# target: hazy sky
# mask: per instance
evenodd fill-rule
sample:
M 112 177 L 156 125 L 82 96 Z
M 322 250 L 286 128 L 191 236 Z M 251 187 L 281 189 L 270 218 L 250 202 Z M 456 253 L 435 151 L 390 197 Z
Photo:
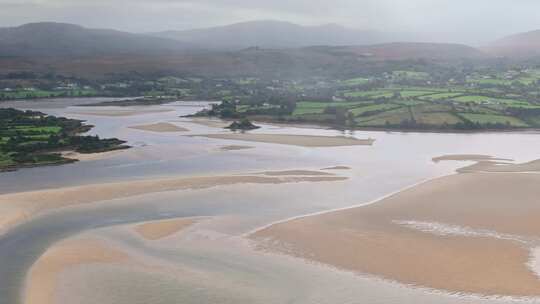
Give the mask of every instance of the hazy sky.
M 227 24 L 236 22 L 260 19 L 275 19 L 310 25 L 329 23 L 338 23 L 349 27 L 397 32 L 424 32 L 436 33 L 445 39 L 472 42 L 488 41 L 505 34 L 536 29 L 540 29 L 540 19 L 538 15 L 540 8 L 540 0 L 190 0 L 20 0 L 0 0 L 0 26 L 10 26 L 39 21 L 51 21 L 75 23 L 90 27 L 111 28 L 136 32 L 158 31 L 169 29 L 185 29 Z

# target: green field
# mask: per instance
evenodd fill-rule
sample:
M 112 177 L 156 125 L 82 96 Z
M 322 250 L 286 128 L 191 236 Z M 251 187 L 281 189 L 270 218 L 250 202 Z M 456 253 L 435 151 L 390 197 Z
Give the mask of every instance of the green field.
M 0 99 L 10 100 L 11 99 L 31 99 L 38 98 L 61 97 L 89 97 L 98 95 L 96 90 L 63 90 L 57 91 L 35 90 L 32 91 L 22 90 L 8 92 L 4 91 L 0 91 Z
M 126 146 L 121 146 L 124 142 L 117 139 L 101 139 L 95 136 L 81 136 L 77 134 L 86 131 L 89 127 L 83 126 L 82 121 L 48 116 L 43 113 L 32 111 L 24 111 L 8 108 L 0 108 L 0 145 L 0 171 L 5 170 L 16 169 L 20 167 L 42 165 L 67 163 L 74 161 L 62 157 L 58 151 L 70 150 L 85 153 L 102 152 L 126 148 Z
M 411 71 L 399 70 L 401 71 L 393 71 L 392 75 L 395 77 L 399 78 L 417 80 L 424 80 L 428 79 L 430 75 L 429 74 L 425 72 L 421 72 Z
M 326 108 L 331 107 L 341 107 L 349 109 L 364 105 L 367 103 L 365 102 L 313 102 L 303 101 L 297 103 L 295 111 L 291 114 L 294 116 L 309 114 L 322 114 Z
M 380 111 L 390 110 L 393 109 L 398 108 L 401 106 L 394 104 L 374 104 L 376 105 L 372 105 L 355 108 L 350 110 L 349 112 L 350 112 L 355 116 L 360 116 L 364 114 L 369 112 Z
M 446 100 L 450 99 L 463 95 L 463 93 L 435 93 L 437 94 L 433 94 L 425 96 L 420 96 L 419 99 L 429 101 Z
M 348 98 L 357 98 L 372 99 L 385 98 L 389 98 L 393 96 L 394 92 L 393 91 L 385 90 L 373 90 L 371 91 L 354 91 L 346 92 L 345 91 L 344 96 Z
M 512 127 L 528 127 L 528 125 L 523 121 L 517 118 L 510 116 L 500 115 L 486 114 L 464 113 L 460 113 L 459 115 L 464 118 L 470 121 L 481 125 L 492 124 L 501 124 L 508 125 Z
M 458 102 L 471 103 L 483 103 L 494 99 L 486 96 L 474 95 L 466 95 L 464 96 L 456 97 L 451 100 L 453 100 Z
M 340 84 L 344 85 L 345 86 L 357 86 L 367 84 L 370 82 L 370 79 L 366 78 L 351 78 L 353 79 L 348 79 L 340 82 Z
M 417 97 L 421 96 L 430 95 L 435 93 L 437 93 L 432 91 L 418 90 L 404 90 L 399 92 L 402 97 L 405 98 Z
M 402 123 L 407 120 L 413 120 L 409 110 L 406 108 L 399 108 L 392 110 L 386 111 L 381 113 L 366 117 L 356 118 L 355 122 L 358 126 L 367 127 L 383 127 L 387 125 L 398 125 Z

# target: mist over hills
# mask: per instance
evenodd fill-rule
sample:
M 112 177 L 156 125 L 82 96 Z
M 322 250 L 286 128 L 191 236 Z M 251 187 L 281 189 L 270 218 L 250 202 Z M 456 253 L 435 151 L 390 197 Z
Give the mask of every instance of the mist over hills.
M 358 71 L 369 65 L 387 61 L 426 60 L 434 62 L 444 62 L 464 60 L 483 60 L 502 56 L 518 60 L 523 58 L 540 57 L 540 31 L 516 35 L 501 39 L 486 47 L 478 49 L 461 44 L 413 42 L 394 42 L 392 35 L 380 32 L 351 30 L 337 25 L 328 25 L 308 27 L 278 21 L 261 21 L 236 24 L 228 26 L 186 31 L 173 31 L 149 34 L 138 34 L 106 29 L 90 29 L 71 24 L 53 23 L 35 23 L 9 28 L 0 28 L 0 72 L 25 71 L 54 72 L 96 77 L 109 73 L 133 72 L 150 73 L 166 72 L 208 75 L 233 75 L 270 74 L 275 75 L 311 73 L 330 73 L 342 70 Z
M 218 27 L 180 31 L 167 31 L 150 34 L 158 37 L 174 39 L 179 41 L 214 49 L 241 49 L 256 46 L 263 48 L 296 48 L 320 45 L 334 46 L 339 45 L 366 45 L 402 40 L 406 36 L 369 30 L 359 30 L 349 29 L 336 24 L 329 24 L 317 26 L 303 26 L 287 22 L 265 20 L 239 23 Z
M 71 24 L 45 22 L 22 25 L 18 27 L 0 28 L 0 56 L 20 56 L 24 57 L 45 56 L 94 56 L 116 54 L 157 54 L 168 53 L 190 48 L 190 46 L 177 41 L 144 35 L 130 33 L 107 29 L 90 29 Z
M 540 57 L 540 30 L 530 31 L 531 32 L 520 33 L 504 37 L 482 48 L 483 51 L 497 56 L 501 56 L 519 59 L 525 59 L 529 58 Z

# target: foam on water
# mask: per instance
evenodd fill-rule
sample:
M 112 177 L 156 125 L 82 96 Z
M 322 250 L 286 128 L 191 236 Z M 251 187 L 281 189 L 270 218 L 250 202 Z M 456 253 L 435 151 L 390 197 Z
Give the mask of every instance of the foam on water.
M 427 233 L 443 236 L 453 236 L 476 237 L 490 238 L 515 241 L 517 242 L 526 244 L 531 242 L 527 239 L 517 235 L 499 233 L 495 231 L 484 229 L 475 229 L 467 227 L 436 222 L 408 221 L 395 220 L 393 223 L 412 229 Z

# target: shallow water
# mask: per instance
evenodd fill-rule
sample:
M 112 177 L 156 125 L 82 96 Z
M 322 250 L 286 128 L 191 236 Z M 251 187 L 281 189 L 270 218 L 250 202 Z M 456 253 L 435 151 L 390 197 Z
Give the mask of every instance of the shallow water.
M 440 134 L 426 133 L 354 132 L 345 135 L 377 139 L 373 146 L 310 148 L 184 136 L 228 131 L 199 125 L 178 117 L 202 109 L 207 103 L 172 104 L 144 108 L 169 109 L 173 111 L 131 116 L 109 117 L 73 114 L 97 109 L 73 107 L 82 100 L 72 101 L 61 100 L 47 103 L 20 103 L 21 107 L 37 109 L 51 114 L 83 119 L 96 126 L 90 133 L 106 137 L 117 137 L 128 141 L 134 148 L 105 159 L 80 162 L 64 166 L 35 168 L 0 174 L 0 193 L 5 193 L 88 184 L 172 176 L 221 175 L 272 170 L 307 169 L 315 170 L 338 165 L 349 166 L 352 170 L 334 172 L 349 177 L 347 181 L 337 182 L 266 185 L 236 185 L 203 190 L 173 191 L 116 200 L 79 208 L 68 208 L 41 216 L 19 227 L 0 239 L 0 261 L 11 261 L 0 265 L 0 303 L 16 303 L 28 267 L 52 244 L 67 237 L 99 228 L 156 219 L 193 216 L 213 216 L 188 233 L 171 248 L 155 248 L 114 227 L 96 232 L 125 245 L 132 250 L 198 273 L 201 277 L 167 276 L 119 267 L 89 267 L 83 276 L 75 271 L 66 273 L 61 293 L 62 303 L 238 303 L 478 303 L 477 299 L 445 296 L 332 270 L 293 259 L 254 252 L 238 239 L 244 234 L 263 226 L 292 217 L 367 203 L 388 194 L 428 179 L 448 174 L 466 163 L 446 162 L 435 164 L 430 159 L 447 154 L 484 154 L 524 161 L 538 158 L 540 139 L 536 133 Z M 321 135 L 343 135 L 343 132 L 317 128 L 264 125 L 257 133 Z M 158 122 L 173 122 L 191 131 L 175 133 L 158 133 L 135 130 L 127 127 Z M 232 144 L 249 145 L 255 149 L 223 152 L 218 148 Z

